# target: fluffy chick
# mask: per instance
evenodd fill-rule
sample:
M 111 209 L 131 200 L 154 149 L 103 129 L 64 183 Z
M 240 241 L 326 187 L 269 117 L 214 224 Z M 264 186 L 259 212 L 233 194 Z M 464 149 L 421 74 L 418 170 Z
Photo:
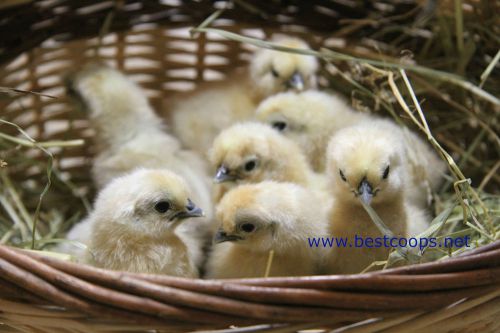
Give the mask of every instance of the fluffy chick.
M 259 49 L 253 55 L 247 68 L 233 71 L 224 82 L 203 84 L 193 92 L 180 94 L 175 98 L 166 102 L 166 116 L 171 115 L 172 125 L 173 130 L 184 146 L 205 154 L 215 137 L 220 131 L 234 123 L 252 118 L 257 104 L 264 98 L 278 92 L 291 89 L 300 90 L 315 87 L 318 63 L 315 57 L 275 51 L 267 49 Z M 310 47 L 302 40 L 295 38 L 282 36 L 274 40 L 278 44 L 285 47 L 306 49 Z
M 92 171 L 94 180 L 99 189 L 116 177 L 140 167 L 169 169 L 184 178 L 193 192 L 193 200 L 205 209 L 206 217 L 195 228 L 202 232 L 209 232 L 213 227 L 211 218 L 212 214 L 211 184 L 208 174 L 208 167 L 200 156 L 192 152 L 181 149 L 180 144 L 176 138 L 166 133 L 161 119 L 155 114 L 144 93 L 139 87 L 119 71 L 104 66 L 92 64 L 73 74 L 68 81 L 69 90 L 75 94 L 88 114 L 92 126 L 95 130 L 95 139 L 97 150 Z M 190 223 L 186 223 L 181 228 L 189 227 Z
M 192 236 L 188 237 L 184 234 L 176 232 L 176 227 L 186 219 L 203 216 L 203 212 L 191 201 L 188 186 L 183 179 L 174 173 L 167 170 L 139 169 L 131 173 L 113 180 L 99 193 L 93 210 L 87 219 L 74 227 L 68 235 L 68 239 L 77 240 L 88 245 L 87 251 L 78 253 L 84 256 L 84 261 L 102 268 L 142 273 L 154 273 L 188 277 L 197 277 L 202 258 L 199 241 Z M 81 231 L 90 229 L 90 233 Z
M 366 238 L 370 237 L 374 238 L 383 236 L 362 206 L 361 201 L 371 206 L 377 213 L 394 235 L 406 236 L 408 225 L 408 215 L 405 199 L 405 188 L 408 184 L 408 174 L 405 164 L 405 148 L 401 140 L 397 140 L 387 132 L 387 128 L 383 122 L 353 126 L 340 131 L 331 139 L 327 151 L 327 172 L 330 182 L 330 187 L 334 199 L 330 215 L 330 225 L 329 234 L 333 237 L 346 237 L 352 245 L 344 248 L 340 247 L 329 257 L 327 268 L 328 273 L 359 273 L 374 261 L 386 259 L 389 252 L 389 248 L 370 248 L 366 247 L 356 248 L 354 242 L 355 236 Z
M 322 252 L 318 249 L 308 247 L 308 237 L 315 237 L 325 235 L 326 231 L 328 209 L 314 193 L 296 184 L 266 181 L 258 184 L 242 185 L 228 192 L 217 207 L 216 212 L 217 218 L 221 225 L 214 239 L 215 244 L 207 264 L 207 278 L 234 278 L 263 277 L 271 249 L 274 253 L 269 276 L 292 276 L 311 275 L 317 273 L 319 264 L 322 259 Z
M 209 156 L 212 166 L 216 170 L 214 180 L 215 184 L 214 199 L 217 203 L 227 190 L 239 184 L 254 183 L 270 180 L 294 183 L 313 189 L 320 190 L 325 183 L 322 176 L 314 173 L 310 167 L 304 155 L 296 144 L 264 124 L 248 122 L 234 125 L 220 133 L 216 138 L 210 151 Z
M 309 90 L 302 92 L 285 92 L 269 97 L 260 103 L 256 112 L 256 119 L 268 124 L 298 144 L 305 153 L 314 170 L 318 172 L 324 171 L 325 165 L 325 154 L 329 139 L 334 133 L 343 128 L 357 123 L 363 120 L 369 119 L 370 115 L 357 112 L 350 107 L 339 97 L 326 92 Z

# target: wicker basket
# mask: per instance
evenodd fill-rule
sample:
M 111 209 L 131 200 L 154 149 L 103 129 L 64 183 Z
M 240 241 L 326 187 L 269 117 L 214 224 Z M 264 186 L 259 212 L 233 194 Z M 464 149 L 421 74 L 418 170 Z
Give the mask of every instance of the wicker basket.
M 290 332 L 312 328 L 348 332 L 500 332 L 500 241 L 448 260 L 360 275 L 228 280 L 223 282 L 114 272 L 71 263 L 0 245 L 0 332 L 143 332 L 224 329 L 245 332 Z M 193 88 L 198 82 L 222 78 L 228 70 L 244 63 L 249 50 L 243 45 L 209 34 L 190 37 L 188 28 L 198 24 L 217 8 L 229 5 L 223 1 L 78 1 L 50 0 L 34 2 L 25 0 L 7 0 L 0 3 L 0 86 L 40 92 L 58 98 L 50 98 L 35 94 L 18 94 L 0 98 L 1 117 L 19 125 L 38 140 L 66 140 L 82 138 L 91 143 L 92 133 L 84 116 L 74 111 L 65 96 L 60 76 L 73 67 L 93 58 L 96 54 L 133 77 L 145 88 L 155 108 L 160 110 L 163 98 L 174 92 Z M 224 20 L 215 20 L 216 27 L 265 38 L 281 31 L 307 39 L 315 49 L 334 37 L 348 36 L 359 38 L 366 32 L 340 29 L 338 17 L 361 19 L 369 15 L 371 8 L 362 2 L 319 1 L 235 1 L 224 14 Z M 78 147 L 52 150 L 60 176 L 71 182 L 81 196 L 92 194 L 89 171 L 92 144 Z M 46 181 L 45 170 L 41 165 L 17 165 L 10 163 L 9 174 L 14 179 L 42 183 Z M 43 203 L 68 212 L 82 208 L 82 201 L 69 199 L 63 189 L 54 189 Z M 392 16 L 412 10 L 411 2 L 395 2 L 385 15 Z M 33 161 L 46 159 L 39 151 L 32 150 Z

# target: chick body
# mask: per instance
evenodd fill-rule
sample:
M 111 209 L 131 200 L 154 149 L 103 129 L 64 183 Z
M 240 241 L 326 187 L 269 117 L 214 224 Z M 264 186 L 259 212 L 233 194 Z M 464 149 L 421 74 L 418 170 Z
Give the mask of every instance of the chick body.
M 323 255 L 321 249 L 309 247 L 308 237 L 317 237 L 326 234 L 328 209 L 316 195 L 315 193 L 296 184 L 267 181 L 257 184 L 242 185 L 232 190 L 225 195 L 217 207 L 217 219 L 222 224 L 215 238 L 215 243 L 207 265 L 207 278 L 228 278 L 263 277 L 265 273 L 270 251 L 274 251 L 269 276 L 296 276 L 317 274 Z
M 77 259 L 102 268 L 142 273 L 153 273 L 189 277 L 198 277 L 198 268 L 202 263 L 201 243 L 196 237 L 178 231 L 177 226 L 186 219 L 202 216 L 202 212 L 190 199 L 190 191 L 184 180 L 173 172 L 166 170 L 139 169 L 129 174 L 116 178 L 103 188 L 96 200 L 94 209 L 87 218 L 75 226 L 68 235 L 68 239 L 78 241 L 87 245 L 87 250 L 76 253 Z
M 173 130 L 184 146 L 205 154 L 217 134 L 224 129 L 237 122 L 253 118 L 255 108 L 262 99 L 275 93 L 289 89 L 302 89 L 315 86 L 316 82 L 317 60 L 313 57 L 264 49 L 256 50 L 247 68 L 235 70 L 224 82 L 202 84 L 193 92 L 180 94 L 167 102 L 165 108 L 167 112 L 166 116 L 171 115 L 172 125 Z M 309 48 L 306 43 L 296 38 L 288 37 L 280 37 L 275 40 L 279 45 L 294 48 Z
M 371 206 L 394 235 L 402 237 L 406 236 L 409 222 L 408 217 L 408 208 L 405 201 L 408 172 L 405 162 L 405 149 L 403 141 L 394 139 L 387 131 L 386 122 L 361 124 L 339 131 L 331 140 L 327 150 L 327 171 L 330 181 L 331 191 L 334 198 L 330 216 L 330 225 L 329 232 L 332 237 L 346 237 L 350 244 L 346 247 L 339 247 L 332 254 L 327 262 L 327 272 L 332 273 L 359 273 L 375 261 L 386 259 L 390 249 L 383 246 L 378 247 L 356 246 L 355 238 L 368 238 L 384 237 L 363 207 L 361 201 Z
M 161 120 L 153 111 L 143 91 L 133 82 L 117 70 L 102 66 L 92 65 L 73 75 L 70 81 L 70 88 L 76 92 L 89 116 L 92 126 L 95 130 L 97 154 L 95 157 L 92 172 L 94 180 L 98 188 L 102 188 L 113 179 L 139 167 L 169 169 L 184 178 L 193 192 L 193 200 L 205 209 L 206 216 L 200 224 L 193 228 L 202 233 L 213 231 L 212 216 L 211 182 L 207 173 L 208 167 L 201 157 L 195 153 L 181 148 L 180 144 L 175 137 L 167 133 Z M 186 223 L 181 229 L 190 228 L 190 223 Z
M 256 183 L 268 180 L 295 183 L 310 189 L 320 191 L 326 191 L 326 184 L 324 176 L 316 173 L 311 169 L 304 155 L 298 146 L 293 142 L 275 131 L 267 125 L 254 122 L 247 122 L 233 125 L 219 134 L 215 139 L 209 154 L 212 167 L 217 170 L 215 177 L 215 191 L 214 198 L 217 203 L 227 190 L 240 184 Z

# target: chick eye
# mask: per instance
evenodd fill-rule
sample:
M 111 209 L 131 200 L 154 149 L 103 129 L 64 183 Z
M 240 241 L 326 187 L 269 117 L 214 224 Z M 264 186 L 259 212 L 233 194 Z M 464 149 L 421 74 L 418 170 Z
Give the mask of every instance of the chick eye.
M 387 179 L 388 176 L 390 171 L 390 167 L 388 166 L 387 166 L 383 173 L 383 179 Z
M 277 122 L 273 122 L 271 125 L 273 128 L 279 131 L 282 131 L 286 129 L 287 125 L 285 122 L 281 121 L 275 121 Z
M 343 172 L 341 172 L 343 171 L 339 169 L 339 173 L 341 178 L 345 183 L 347 180 Z
M 279 73 L 273 68 L 271 68 L 271 72 L 272 74 L 275 78 L 279 78 Z
M 156 203 L 154 207 L 155 210 L 160 213 L 166 213 L 170 208 L 170 203 L 166 201 L 160 201 Z
M 254 168 L 255 170 L 256 164 L 257 166 L 256 161 L 252 160 L 246 163 L 244 167 L 245 171 L 249 172 L 253 170 Z
M 255 225 L 251 223 L 245 223 L 243 224 L 242 224 L 240 228 L 241 228 L 241 230 L 247 233 L 250 233 L 254 231 L 255 229 Z

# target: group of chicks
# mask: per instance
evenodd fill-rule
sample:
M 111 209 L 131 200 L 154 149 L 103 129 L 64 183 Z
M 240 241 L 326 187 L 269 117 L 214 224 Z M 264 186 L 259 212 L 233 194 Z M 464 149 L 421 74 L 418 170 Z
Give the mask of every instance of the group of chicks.
M 172 97 L 164 119 L 155 113 L 142 90 L 119 71 L 100 65 L 91 65 L 71 75 L 67 81 L 68 89 L 83 105 L 95 131 L 97 152 L 91 173 L 99 192 L 92 213 L 69 232 L 67 238 L 87 245 L 86 250 L 78 250 L 68 243 L 58 249 L 73 254 L 80 260 L 102 268 L 188 277 L 231 278 L 273 276 L 292 276 L 339 273 L 358 273 L 374 261 L 386 259 L 389 248 L 311 248 L 307 240 L 313 237 L 381 237 L 380 233 L 362 205 L 371 206 L 396 236 L 416 235 L 425 229 L 429 220 L 427 209 L 429 193 L 437 186 L 446 166 L 419 137 L 389 120 L 353 110 L 336 95 L 316 90 L 318 63 L 314 57 L 265 49 L 255 51 L 247 68 L 235 70 L 224 82 L 202 84 L 193 92 Z M 282 36 L 274 41 L 281 46 L 302 49 L 309 48 L 306 43 L 296 38 Z M 163 124 L 169 122 L 171 133 Z

